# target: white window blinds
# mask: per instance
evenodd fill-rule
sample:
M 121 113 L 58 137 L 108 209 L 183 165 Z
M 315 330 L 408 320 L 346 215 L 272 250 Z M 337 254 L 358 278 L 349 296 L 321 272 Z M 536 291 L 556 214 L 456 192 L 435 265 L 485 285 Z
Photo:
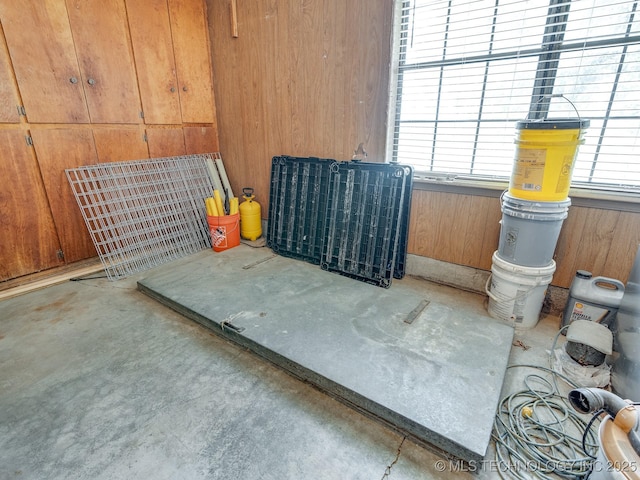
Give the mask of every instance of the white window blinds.
M 546 118 L 578 118 L 591 120 L 583 144 L 580 148 L 573 175 L 573 185 L 640 192 L 640 16 L 637 0 L 404 0 L 401 6 L 397 60 L 397 88 L 394 93 L 393 160 L 414 165 L 418 172 L 436 172 L 456 177 L 505 178 L 510 177 L 515 148 L 513 142 L 517 120 Z

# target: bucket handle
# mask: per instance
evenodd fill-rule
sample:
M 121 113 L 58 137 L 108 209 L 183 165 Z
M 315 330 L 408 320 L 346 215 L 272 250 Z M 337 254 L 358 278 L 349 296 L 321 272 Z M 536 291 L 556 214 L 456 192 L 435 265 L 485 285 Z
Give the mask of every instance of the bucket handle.
M 536 105 L 544 100 L 544 99 L 561 98 L 565 100 L 571 105 L 575 112 L 578 118 L 578 122 L 581 124 L 581 117 L 576 107 L 573 102 L 572 102 L 562 94 L 558 94 L 544 94 L 540 96 L 540 99 L 534 104 Z M 528 119 L 529 116 L 531 112 L 530 111 L 524 119 Z
M 498 303 L 509 302 L 518 300 L 526 296 L 536 288 L 542 284 L 539 280 L 529 289 L 512 298 L 502 299 L 497 298 L 489 289 L 490 282 L 492 278 L 492 273 L 490 273 L 486 282 L 485 287 L 485 293 L 493 300 Z

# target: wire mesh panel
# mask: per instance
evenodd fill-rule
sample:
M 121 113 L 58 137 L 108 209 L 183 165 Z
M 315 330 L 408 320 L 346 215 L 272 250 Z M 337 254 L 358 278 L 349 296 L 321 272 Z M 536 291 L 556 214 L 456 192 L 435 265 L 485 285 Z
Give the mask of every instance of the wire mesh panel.
M 271 182 L 267 237 L 267 245 L 278 254 L 307 261 L 314 264 L 320 264 L 329 180 L 329 169 L 332 161 L 323 159 L 281 156 L 272 158 Z
M 327 215 L 328 219 L 325 225 L 325 239 L 321 261 L 321 268 L 349 276 L 384 287 L 389 287 L 393 278 L 400 237 L 403 224 L 403 212 L 406 180 L 413 174 L 410 168 L 398 165 L 350 162 L 336 163 L 332 164 Z
M 201 154 L 136 161 L 105 163 L 65 170 L 66 174 L 96 249 L 109 279 L 116 280 L 207 248 L 212 246 L 207 222 L 204 199 L 210 196 L 214 187 L 207 165 L 207 159 L 219 158 L 219 154 Z

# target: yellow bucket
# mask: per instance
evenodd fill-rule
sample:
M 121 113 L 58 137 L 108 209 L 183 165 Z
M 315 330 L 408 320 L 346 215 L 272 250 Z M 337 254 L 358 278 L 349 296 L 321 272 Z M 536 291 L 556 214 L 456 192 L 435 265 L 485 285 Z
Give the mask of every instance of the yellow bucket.
M 589 120 L 567 119 L 547 119 L 543 120 L 526 120 L 517 122 L 516 153 L 508 193 L 514 197 L 527 200 L 556 202 L 567 199 L 575 160 L 579 145 L 584 144 L 584 134 L 589 125 Z

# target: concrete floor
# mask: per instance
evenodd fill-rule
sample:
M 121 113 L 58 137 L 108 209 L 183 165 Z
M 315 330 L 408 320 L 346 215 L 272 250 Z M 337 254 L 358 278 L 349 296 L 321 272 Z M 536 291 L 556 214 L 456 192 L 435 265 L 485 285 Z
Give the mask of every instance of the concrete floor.
M 257 357 L 161 305 L 136 290 L 136 282 L 145 277 L 145 273 L 117 282 L 100 279 L 69 282 L 0 302 L 0 479 L 247 479 L 394 479 L 479 478 L 440 462 L 441 458 L 392 430 L 342 404 Z M 530 331 L 516 333 L 516 341 L 529 348 L 514 345 L 509 362 L 547 364 L 547 352 L 560 321 L 549 316 Z M 485 297 L 412 278 L 400 281 L 424 290 L 431 298 L 483 314 Z M 522 388 L 521 371 L 509 369 L 503 392 Z M 491 451 L 481 478 L 500 478 L 493 468 Z

